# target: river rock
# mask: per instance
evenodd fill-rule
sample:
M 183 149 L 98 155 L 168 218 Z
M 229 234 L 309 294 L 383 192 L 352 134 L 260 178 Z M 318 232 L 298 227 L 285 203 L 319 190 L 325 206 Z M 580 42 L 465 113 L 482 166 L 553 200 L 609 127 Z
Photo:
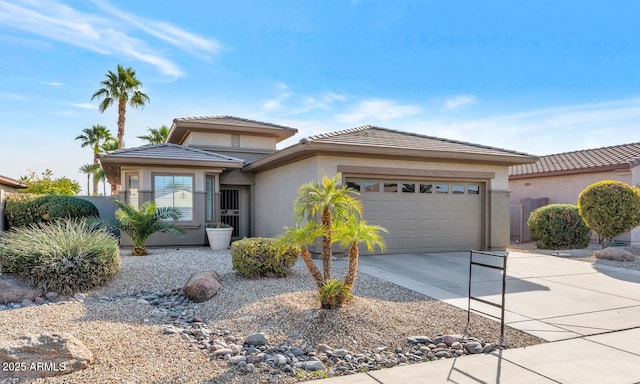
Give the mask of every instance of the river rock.
M 25 300 L 34 301 L 39 296 L 43 294 L 42 290 L 31 286 L 22 278 L 19 275 L 10 273 L 0 274 L 0 304 L 19 303 Z
M 190 299 L 195 302 L 203 302 L 208 300 L 215 296 L 220 288 L 221 288 L 220 279 L 217 273 L 213 270 L 206 270 L 204 271 L 193 272 L 189 278 L 183 289 L 184 294 Z

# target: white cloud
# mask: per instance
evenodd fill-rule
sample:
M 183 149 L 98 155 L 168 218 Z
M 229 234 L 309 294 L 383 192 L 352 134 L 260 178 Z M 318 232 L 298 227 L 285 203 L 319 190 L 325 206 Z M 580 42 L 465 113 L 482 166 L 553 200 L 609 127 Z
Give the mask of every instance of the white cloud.
M 63 86 L 64 84 L 60 82 L 46 81 L 45 80 L 44 84 L 52 86 L 57 87 Z
M 67 105 L 82 109 L 96 109 L 97 111 L 97 105 L 96 105 L 89 103 L 64 103 Z
M 447 111 L 454 110 L 466 105 L 474 104 L 478 102 L 477 97 L 473 95 L 461 95 L 446 99 L 443 104 L 443 110 Z
M 17 94 L 13 93 L 5 92 L 0 91 L 0 98 L 3 99 L 15 101 L 26 101 L 29 99 L 28 98 L 22 95 Z
M 355 106 L 351 111 L 347 113 L 339 114 L 337 117 L 340 122 L 363 124 L 370 122 L 366 120 L 388 121 L 403 118 L 421 113 L 421 108 L 417 106 L 409 104 L 400 104 L 394 100 L 380 99 L 363 100 Z
M 78 11 L 68 6 L 55 1 L 23 0 L 18 5 L 0 0 L 0 21 L 4 26 L 22 30 L 49 39 L 80 47 L 92 51 L 107 55 L 115 55 L 137 60 L 156 66 L 161 73 L 176 77 L 184 75 L 183 71 L 162 52 L 151 47 L 146 41 L 130 36 L 125 32 L 134 28 L 163 41 L 190 52 L 212 54 L 220 49 L 219 43 L 182 30 L 166 22 L 137 18 L 123 12 L 103 1 L 94 2 L 101 8 L 116 16 L 116 19 Z
M 500 116 L 463 121 L 439 120 L 424 120 L 405 124 L 397 128 L 435 136 L 477 143 L 541 155 L 607 146 L 640 141 L 636 133 L 640 130 L 640 99 L 624 99 L 605 102 L 581 104 L 534 110 Z

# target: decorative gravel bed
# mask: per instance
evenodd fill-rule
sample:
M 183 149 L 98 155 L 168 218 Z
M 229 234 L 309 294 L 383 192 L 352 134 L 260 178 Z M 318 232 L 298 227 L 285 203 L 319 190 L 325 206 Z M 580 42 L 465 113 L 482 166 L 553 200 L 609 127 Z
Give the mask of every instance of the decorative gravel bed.
M 591 263 L 598 265 L 606 265 L 620 268 L 640 270 L 640 247 L 636 246 L 626 247 L 618 247 L 630 252 L 636 256 L 636 261 L 618 261 L 601 259 L 597 259 L 593 254 L 603 248 L 600 244 L 591 243 L 588 247 L 581 249 L 557 250 L 538 249 L 533 241 L 525 243 L 514 243 L 509 246 L 509 251 L 524 252 L 551 255 L 568 259 Z
M 468 328 L 466 311 L 362 273 L 358 275 L 353 301 L 343 308 L 335 310 L 321 310 L 315 298 L 315 285 L 303 264 L 298 263 L 287 278 L 245 279 L 232 272 L 229 252 L 214 252 L 206 248 L 152 249 L 148 257 L 131 257 L 123 250 L 121 272 L 103 287 L 87 293 L 85 300 L 0 311 L 0 336 L 13 337 L 27 333 L 68 332 L 80 339 L 94 354 L 96 361 L 86 369 L 69 375 L 46 379 L 47 383 L 292 383 L 365 370 L 426 361 L 488 350 L 499 340 L 499 326 L 497 322 L 473 314 Z M 220 275 L 222 287 L 216 296 L 207 302 L 196 304 L 185 298 L 179 290 L 192 272 L 214 268 Z M 505 341 L 508 348 L 536 345 L 544 340 L 507 327 Z M 262 332 L 269 341 L 265 344 L 246 344 L 246 337 Z M 346 258 L 334 261 L 334 276 L 343 276 L 347 265 Z M 315 371 L 309 367 L 317 366 L 320 362 L 325 370 Z

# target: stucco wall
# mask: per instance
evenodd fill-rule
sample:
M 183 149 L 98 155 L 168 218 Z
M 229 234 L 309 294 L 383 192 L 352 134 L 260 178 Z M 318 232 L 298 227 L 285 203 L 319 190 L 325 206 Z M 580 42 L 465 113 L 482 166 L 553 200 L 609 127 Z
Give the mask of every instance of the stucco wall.
M 492 210 L 487 220 L 488 232 L 487 247 L 491 249 L 505 249 L 509 242 L 509 225 L 508 168 L 504 166 L 434 162 L 422 162 L 403 160 L 384 160 L 369 158 L 341 157 L 336 156 L 317 156 L 256 174 L 255 178 L 256 200 L 256 210 L 255 215 L 257 236 L 275 236 L 281 233 L 283 226 L 294 226 L 293 204 L 297 194 L 297 189 L 301 184 L 321 180 L 323 173 L 332 178 L 336 173 L 339 165 L 360 166 L 374 166 L 390 168 L 428 170 L 495 172 L 495 178 L 488 182 L 490 201 L 488 205 Z
M 4 215 L 5 199 L 7 194 L 16 191 L 16 188 L 11 187 L 3 184 L 0 184 L 0 231 L 1 233 L 4 229 L 5 220 Z
M 619 181 L 630 184 L 632 183 L 632 174 L 630 170 L 624 171 L 615 171 L 568 175 L 532 178 L 520 179 L 514 179 L 509 182 L 509 188 L 511 192 L 510 201 L 512 205 L 520 204 L 520 200 L 524 198 L 538 198 L 549 197 L 549 204 L 577 204 L 579 194 L 589 185 L 602 180 L 612 180 Z
M 191 132 L 186 137 L 183 145 L 227 147 L 232 148 L 232 134 L 224 133 L 196 132 Z M 274 150 L 276 149 L 276 138 L 260 136 L 252 136 L 242 134 L 244 135 L 240 135 L 240 148 Z
M 640 165 L 628 170 L 626 170 L 555 176 L 519 179 L 514 179 L 509 182 L 509 187 L 511 192 L 510 205 L 518 205 L 523 198 L 538 198 L 549 197 L 549 204 L 577 204 L 579 194 L 588 186 L 594 183 L 604 180 L 611 180 L 623 182 L 631 185 L 636 186 L 640 183 Z M 628 233 L 618 237 L 619 240 L 626 241 L 631 241 L 631 245 L 640 245 L 640 226 Z

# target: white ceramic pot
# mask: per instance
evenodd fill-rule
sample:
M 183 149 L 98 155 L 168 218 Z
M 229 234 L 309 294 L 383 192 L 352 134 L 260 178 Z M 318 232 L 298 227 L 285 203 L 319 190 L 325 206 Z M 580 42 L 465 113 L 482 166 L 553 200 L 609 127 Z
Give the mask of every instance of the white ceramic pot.
M 225 250 L 229 248 L 232 234 L 234 228 L 206 228 L 206 231 L 210 247 L 213 250 Z

